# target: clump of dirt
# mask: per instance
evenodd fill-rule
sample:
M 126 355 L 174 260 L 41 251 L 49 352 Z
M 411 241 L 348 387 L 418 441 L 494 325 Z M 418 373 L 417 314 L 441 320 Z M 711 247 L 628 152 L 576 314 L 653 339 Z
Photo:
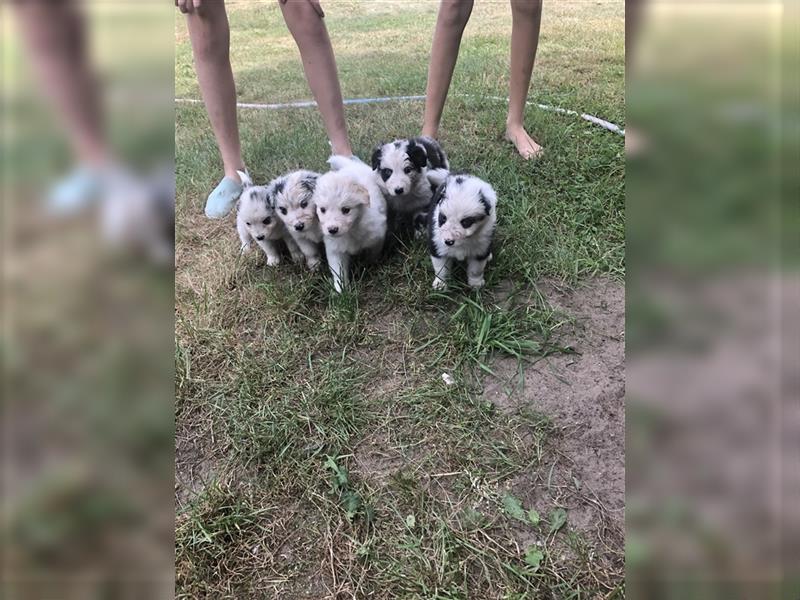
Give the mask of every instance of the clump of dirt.
M 541 286 L 542 296 L 556 309 L 575 320 L 561 328 L 559 344 L 573 349 L 575 353 L 559 353 L 520 367 L 515 359 L 499 359 L 491 365 L 495 375 L 485 380 L 484 397 L 505 412 L 527 410 L 549 417 L 555 430 L 543 454 L 545 458 L 539 469 L 515 478 L 509 490 L 523 500 L 526 507 L 536 508 L 544 517 L 556 507 L 566 508 L 568 515 L 568 526 L 584 535 L 588 542 L 596 541 L 621 551 L 624 525 L 625 463 L 624 343 L 625 293 L 623 284 L 607 279 L 596 279 L 571 290 L 551 283 Z

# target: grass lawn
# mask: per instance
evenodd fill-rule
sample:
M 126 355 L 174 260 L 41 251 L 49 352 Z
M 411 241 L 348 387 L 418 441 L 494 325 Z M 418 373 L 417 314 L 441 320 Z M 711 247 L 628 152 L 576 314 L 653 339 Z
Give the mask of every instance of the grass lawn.
M 326 270 L 313 274 L 291 263 L 268 269 L 260 252 L 241 258 L 233 218 L 211 222 L 202 215 L 205 198 L 221 176 L 221 163 L 204 109 L 193 104 L 176 106 L 176 505 L 177 596 L 183 597 L 498 599 L 623 597 L 621 538 L 613 545 L 571 524 L 567 507 L 528 505 L 510 491 L 510 483 L 541 471 L 558 448 L 559 424 L 532 406 L 503 411 L 482 396 L 484 381 L 498 359 L 518 358 L 523 364 L 562 351 L 561 331 L 572 315 L 550 306 L 539 290 L 546 283 L 580 284 L 597 277 L 621 279 L 624 272 L 624 139 L 573 117 L 529 109 L 525 123 L 547 150 L 538 163 L 524 163 L 501 137 L 506 105 L 485 98 L 506 95 L 511 21 L 508 2 L 477 2 L 466 33 L 443 120 L 441 139 L 454 168 L 467 170 L 491 182 L 499 195 L 497 250 L 487 272 L 487 289 L 478 293 L 456 287 L 444 295 L 431 291 L 432 269 L 423 243 L 409 243 L 376 269 L 356 272 L 356 285 L 341 296 L 334 295 Z M 622 2 L 545 2 L 541 39 L 530 99 L 593 114 L 624 126 L 624 10 Z M 346 97 L 423 94 L 436 2 L 329 2 L 324 5 Z M 241 102 L 276 102 L 309 99 L 298 53 L 274 1 L 229 3 L 233 64 Z M 329 146 L 316 109 L 240 110 L 244 158 L 258 183 L 298 167 L 324 171 Z M 354 152 L 366 159 L 376 142 L 418 134 L 422 119 L 421 101 L 346 107 Z M 176 97 L 199 98 L 184 22 L 176 15 Z M 450 373 L 456 384 L 446 386 L 441 374 Z M 552 481 L 552 471 L 530 481 Z

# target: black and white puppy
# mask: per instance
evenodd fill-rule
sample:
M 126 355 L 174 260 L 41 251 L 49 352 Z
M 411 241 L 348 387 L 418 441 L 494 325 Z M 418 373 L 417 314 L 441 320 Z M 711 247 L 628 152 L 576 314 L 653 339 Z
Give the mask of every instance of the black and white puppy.
M 303 258 L 300 250 L 281 221 L 276 214 L 275 199 L 275 180 L 266 186 L 255 186 L 246 172 L 238 171 L 243 186 L 243 190 L 237 203 L 237 231 L 240 237 L 242 253 L 248 252 L 254 240 L 267 256 L 267 265 L 276 267 L 280 262 L 280 254 L 278 244 L 282 239 L 287 246 L 293 261 L 297 262 Z
M 449 174 L 441 180 L 442 171 L 435 171 L 429 177 L 433 183 L 440 182 L 432 200 L 428 216 L 428 230 L 429 250 L 435 275 L 432 288 L 439 290 L 446 289 L 453 260 L 466 261 L 468 284 L 475 289 L 485 285 L 484 272 L 486 265 L 492 258 L 491 248 L 496 222 L 496 193 L 488 183 L 476 177 L 465 174 Z
M 429 181 L 426 175 L 429 169 L 449 169 L 449 162 L 446 155 L 437 141 L 429 137 L 422 136 L 409 139 L 400 139 L 377 146 L 372 154 L 371 163 L 376 181 L 387 199 L 388 207 L 396 220 L 408 222 L 414 220 L 420 213 L 424 214 L 430 204 L 435 188 Z

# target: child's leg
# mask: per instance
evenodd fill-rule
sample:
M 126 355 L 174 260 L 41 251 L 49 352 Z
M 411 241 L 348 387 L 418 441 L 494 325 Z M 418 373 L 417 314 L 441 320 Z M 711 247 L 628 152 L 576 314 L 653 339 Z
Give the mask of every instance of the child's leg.
M 240 184 L 237 170 L 244 170 L 244 163 L 242 159 L 237 118 L 236 96 L 235 85 L 229 56 L 230 36 L 228 20 L 224 2 L 220 0 L 203 3 L 200 9 L 187 14 L 187 25 L 192 45 L 196 71 L 202 96 L 222 158 L 225 176 Z
M 538 44 L 542 7 L 541 0 L 511 0 L 512 18 L 511 61 L 509 104 L 506 128 L 506 137 L 513 142 L 521 156 L 526 159 L 536 157 L 542 152 L 542 148 L 524 129 L 524 114 L 532 72 Z
M 426 99 L 422 134 L 437 139 L 440 121 L 458 55 L 462 34 L 471 14 L 474 0 L 441 0 L 431 50 L 426 91 Z
M 342 97 L 335 58 L 323 17 L 318 7 L 308 0 L 289 0 L 280 4 L 285 21 L 299 49 L 307 81 L 316 101 L 332 146 L 332 153 L 350 157 L 352 153 L 346 127 Z

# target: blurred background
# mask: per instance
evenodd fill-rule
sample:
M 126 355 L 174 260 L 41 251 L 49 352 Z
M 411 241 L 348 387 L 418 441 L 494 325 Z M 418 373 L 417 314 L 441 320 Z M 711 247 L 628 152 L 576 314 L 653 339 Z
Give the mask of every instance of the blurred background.
M 628 202 L 627 548 L 628 590 L 633 598 L 800 598 L 800 447 L 798 286 L 799 40 L 796 2 L 691 2 L 628 2 L 627 188 Z M 14 598 L 171 597 L 173 572 L 173 292 L 170 208 L 173 198 L 173 47 L 175 10 L 171 2 L 42 2 L 23 0 L 2 4 L 2 262 L 3 466 L 2 487 L 2 597 Z
M 795 2 L 643 2 L 627 6 L 627 111 L 627 388 L 626 533 L 628 588 L 632 597 L 719 598 L 798 598 L 799 517 L 798 390 L 798 171 L 798 24 Z
M 0 4 L 2 172 L 2 354 L 3 376 L 2 415 L 2 582 L 0 598 L 172 597 L 173 575 L 173 270 L 173 4 L 168 2 L 86 2 L 19 0 Z

